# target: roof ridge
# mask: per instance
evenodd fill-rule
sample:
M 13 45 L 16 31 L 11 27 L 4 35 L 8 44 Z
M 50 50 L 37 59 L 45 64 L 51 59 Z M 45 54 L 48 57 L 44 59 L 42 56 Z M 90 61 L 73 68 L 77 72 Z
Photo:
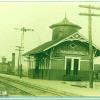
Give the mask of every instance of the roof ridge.
M 82 38 L 86 40 L 86 43 L 89 43 L 88 39 L 79 32 L 76 32 L 72 34 L 68 36 L 67 36 L 64 38 L 53 41 L 49 41 L 45 43 L 44 43 L 37 47 L 29 51 L 22 55 L 25 55 L 23 56 L 28 55 L 35 54 L 41 52 L 43 52 L 61 43 L 65 41 L 65 39 L 68 39 L 76 34 L 77 34 L 81 36 Z M 92 45 L 93 46 L 97 49 L 100 50 L 100 48 L 98 48 L 93 42 Z M 80 33 L 81 34 L 79 34 L 79 33 Z M 80 41 L 80 40 L 79 39 L 79 41 Z M 82 42 L 82 41 L 81 40 L 81 42 Z M 83 42 L 84 42 L 84 41 L 83 40 Z

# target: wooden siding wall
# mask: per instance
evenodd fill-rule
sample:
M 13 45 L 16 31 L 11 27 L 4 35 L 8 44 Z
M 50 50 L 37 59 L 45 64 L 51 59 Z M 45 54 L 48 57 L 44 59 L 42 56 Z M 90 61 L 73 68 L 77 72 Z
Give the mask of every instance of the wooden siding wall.
M 60 58 L 59 57 L 61 57 L 63 59 L 65 59 L 65 55 L 67 57 L 80 57 L 80 70 L 88 70 L 88 47 L 85 45 L 81 43 L 75 41 L 75 42 L 70 41 L 68 42 L 69 41 L 62 43 L 55 47 L 53 51 L 53 55 L 52 53 L 53 57 L 57 58 L 56 57 Z M 52 69 L 54 65 L 55 68 L 54 62 L 56 63 L 55 59 L 53 63 L 52 65 Z M 60 66 L 62 70 L 63 69 L 64 69 L 65 66 Z M 74 44 L 73 43 L 76 45 L 73 47 L 70 46 Z M 58 64 L 61 65 L 59 63 L 61 62 L 60 59 Z M 86 62 L 85 64 L 84 66 L 84 62 Z M 58 69 L 57 67 L 56 69 Z
M 81 80 L 81 79 L 84 80 L 88 80 L 89 78 L 89 73 L 88 71 L 89 69 L 88 48 L 87 46 L 81 43 L 77 42 L 71 42 L 73 41 L 67 42 L 69 41 L 62 43 L 57 46 L 55 46 L 52 50 L 50 54 L 49 52 L 47 57 L 47 55 L 43 56 L 39 56 L 42 54 L 39 54 L 38 58 L 36 60 L 37 64 L 36 62 L 36 66 L 34 70 L 33 68 L 31 72 L 33 73 L 32 77 L 35 78 L 45 79 L 58 80 L 66 80 L 66 76 L 65 63 L 65 56 L 68 57 L 80 57 L 80 70 L 78 72 L 78 79 Z M 73 71 L 71 71 L 71 76 L 73 77 Z M 74 46 L 70 46 L 74 43 L 76 45 Z M 71 79 L 73 80 L 73 78 Z
M 88 55 L 88 47 L 82 43 L 80 43 L 76 41 L 67 41 L 63 43 L 62 43 L 55 47 L 53 52 L 53 56 L 60 56 L 73 55 L 79 55 L 77 56 L 86 55 L 84 56 Z
M 66 42 L 62 43 L 55 47 L 54 46 L 52 57 L 51 65 L 50 78 L 51 79 L 66 80 L 66 76 L 65 63 L 65 56 L 68 57 L 80 57 L 80 70 L 78 72 L 78 78 L 79 80 L 83 79 L 84 80 L 88 80 L 89 78 L 89 74 L 88 69 L 89 71 L 89 66 L 88 51 L 88 47 L 83 44 L 82 44 L 78 42 L 74 42 L 75 46 L 76 47 L 72 47 L 70 46 L 74 43 L 70 41 L 71 42 Z M 73 77 L 73 71 L 71 71 L 71 76 Z M 71 79 L 73 80 L 73 78 Z
M 89 69 L 89 61 L 85 60 L 87 61 L 82 60 L 84 61 L 80 61 L 80 70 L 83 71 L 88 71 Z
M 59 59 L 55 58 L 57 59 L 53 58 L 51 61 L 51 65 L 50 74 L 50 79 L 55 79 L 62 80 L 65 73 L 64 74 L 64 69 L 65 63 L 64 59 Z

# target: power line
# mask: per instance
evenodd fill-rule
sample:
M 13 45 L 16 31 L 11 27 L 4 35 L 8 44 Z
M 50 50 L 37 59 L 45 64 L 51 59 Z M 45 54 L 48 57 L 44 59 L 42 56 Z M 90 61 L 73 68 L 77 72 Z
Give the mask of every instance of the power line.
M 90 77 L 89 82 L 89 87 L 92 88 L 93 88 L 93 54 L 92 41 L 92 16 L 100 16 L 100 14 L 96 14 L 92 13 L 91 9 L 92 11 L 92 9 L 95 10 L 100 10 L 100 7 L 96 7 L 89 5 L 80 5 L 78 6 L 84 8 L 88 9 L 88 13 L 80 13 L 80 15 L 87 16 L 88 16 L 88 30 L 89 44 L 89 67 L 90 69 L 89 70 L 90 74 L 89 72 Z
M 21 47 L 24 47 L 24 33 L 28 31 L 34 31 L 34 29 L 30 29 L 23 27 L 21 28 L 15 28 L 13 29 L 22 31 L 21 40 Z
M 21 79 L 22 75 L 22 50 L 23 52 L 22 47 L 24 50 L 24 33 L 28 31 L 34 31 L 34 29 L 30 29 L 23 27 L 21 28 L 15 28 L 13 29 L 22 31 L 21 38 L 21 46 L 17 46 L 16 45 L 17 49 L 15 49 L 19 51 L 18 60 L 18 74 L 20 77 Z

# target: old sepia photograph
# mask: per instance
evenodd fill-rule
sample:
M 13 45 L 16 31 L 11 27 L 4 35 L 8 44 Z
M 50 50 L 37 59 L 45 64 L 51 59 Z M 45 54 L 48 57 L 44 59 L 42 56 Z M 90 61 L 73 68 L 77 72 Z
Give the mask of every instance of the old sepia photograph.
M 0 0 L 0 98 L 3 97 L 58 97 L 100 97 L 100 2 L 81 2 L 56 1 L 30 1 L 32 2 L 24 1 L 9 1 L 1 2 Z

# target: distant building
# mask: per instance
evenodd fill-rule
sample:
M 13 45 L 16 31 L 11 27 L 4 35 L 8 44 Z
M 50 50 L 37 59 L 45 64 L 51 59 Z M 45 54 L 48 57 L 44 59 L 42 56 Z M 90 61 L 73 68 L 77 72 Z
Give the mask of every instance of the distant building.
M 81 29 L 81 27 L 71 22 L 65 17 L 62 21 L 56 24 L 51 25 L 50 27 L 52 30 L 52 41 L 47 42 L 34 49 L 31 50 L 25 53 L 24 56 L 26 56 L 29 60 L 29 76 L 33 78 L 47 79 L 54 80 L 85 80 L 89 79 L 89 55 L 88 57 L 89 49 L 89 45 L 88 41 L 83 35 L 79 33 L 79 29 Z M 97 46 L 93 44 L 93 53 L 94 57 L 96 57 L 100 55 L 100 50 Z M 34 60 L 33 62 L 30 60 Z M 34 66 L 31 64 L 35 64 Z
M 6 57 L 2 57 L 2 62 L 0 64 L 0 73 L 2 73 L 7 74 L 8 70 L 8 66 L 9 66 L 8 62 L 6 61 Z
M 7 61 L 6 57 L 2 57 L 2 62 L 0 62 L 0 73 L 7 74 L 14 74 L 15 72 L 14 73 L 15 63 L 15 53 L 12 53 L 12 61 Z

